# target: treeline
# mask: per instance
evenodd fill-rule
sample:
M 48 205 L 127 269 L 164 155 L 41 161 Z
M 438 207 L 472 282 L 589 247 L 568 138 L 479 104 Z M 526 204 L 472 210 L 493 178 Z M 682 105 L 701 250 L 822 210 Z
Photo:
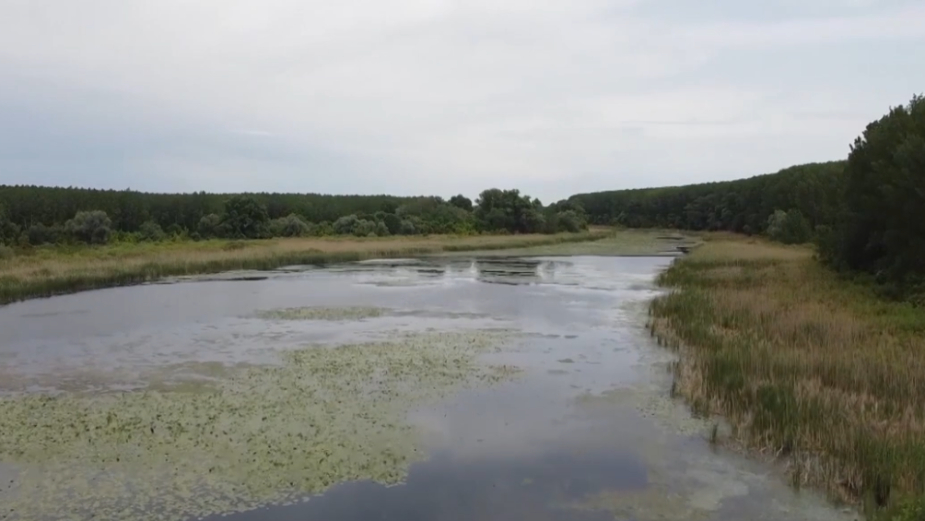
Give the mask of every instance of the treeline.
M 836 269 L 871 275 L 894 295 L 925 301 L 925 100 L 915 95 L 909 104 L 892 108 L 888 114 L 867 126 L 851 147 L 847 160 L 794 166 L 775 173 L 740 180 L 661 188 L 610 191 L 574 195 L 569 200 L 583 207 L 592 223 L 621 225 L 629 227 L 667 227 L 694 230 L 724 230 L 749 234 L 765 234 L 784 243 L 816 242 L 822 259 Z
M 369 236 L 428 234 L 535 233 L 577 232 L 587 228 L 587 219 L 581 207 L 566 200 L 546 206 L 517 190 L 490 189 L 483 191 L 475 201 L 459 194 L 446 200 L 440 197 L 345 196 L 307 194 L 150 194 L 142 192 L 25 186 L 0 186 L 0 244 L 21 247 L 75 242 L 103 244 L 113 241 L 159 241 L 167 238 L 198 239 L 219 238 L 252 239 L 279 237 L 340 235 Z
M 792 242 L 803 242 L 809 239 L 817 226 L 832 225 L 842 210 L 845 160 L 794 166 L 777 172 L 734 181 L 706 183 L 672 187 L 600 192 L 574 195 L 569 199 L 585 208 L 592 223 L 619 225 L 636 228 L 660 227 L 712 231 L 722 230 L 748 234 L 761 234 L 789 219 L 789 225 L 797 230 L 797 236 L 790 238 Z

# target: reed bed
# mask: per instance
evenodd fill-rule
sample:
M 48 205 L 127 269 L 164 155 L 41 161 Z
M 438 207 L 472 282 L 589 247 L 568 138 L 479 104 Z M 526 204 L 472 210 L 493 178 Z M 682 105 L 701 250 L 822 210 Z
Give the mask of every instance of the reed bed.
M 613 235 L 611 230 L 595 229 L 587 232 L 574 234 L 536 235 L 448 236 L 374 238 L 301 238 L 249 241 L 214 240 L 210 241 L 143 244 L 123 244 L 92 248 L 85 247 L 68 250 L 57 248 L 39 249 L 0 260 L 0 305 L 29 298 L 44 297 L 101 288 L 138 284 L 173 276 L 213 273 L 236 270 L 266 270 L 288 265 L 319 265 L 368 259 L 432 254 L 450 251 L 491 250 L 598 240 Z
M 661 344 L 680 350 L 673 388 L 687 399 L 696 413 L 724 415 L 734 425 L 734 442 L 776 458 L 785 458 L 792 485 L 822 487 L 836 499 L 862 505 L 871 518 L 914 520 L 925 519 L 925 356 L 925 309 L 878 299 L 868 287 L 842 279 L 819 265 L 809 248 L 777 245 L 758 240 L 707 236 L 705 244 L 661 274 L 659 282 L 673 290 L 652 302 L 650 328 Z

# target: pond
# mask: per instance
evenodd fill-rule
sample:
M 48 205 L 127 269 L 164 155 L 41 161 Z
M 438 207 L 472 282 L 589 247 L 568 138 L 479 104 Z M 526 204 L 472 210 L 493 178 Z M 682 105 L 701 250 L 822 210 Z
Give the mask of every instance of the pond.
M 666 257 L 479 257 L 459 256 L 371 261 L 326 267 L 294 266 L 267 272 L 228 273 L 30 301 L 0 308 L 0 519 L 121 519 L 348 520 L 531 520 L 852 519 L 852 513 L 834 508 L 816 494 L 792 491 L 774 468 L 711 445 L 712 421 L 693 418 L 683 404 L 669 398 L 671 353 L 657 347 L 645 328 L 647 303 L 659 293 L 652 280 L 673 259 Z

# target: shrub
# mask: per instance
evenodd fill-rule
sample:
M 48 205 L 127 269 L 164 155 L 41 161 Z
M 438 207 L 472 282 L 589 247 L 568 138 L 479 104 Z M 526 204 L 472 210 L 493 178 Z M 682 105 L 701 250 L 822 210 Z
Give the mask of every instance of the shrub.
M 405 235 L 414 235 L 417 231 L 416 227 L 412 221 L 408 220 L 401 220 L 400 225 L 400 234 Z
M 575 233 L 587 228 L 587 224 L 577 212 L 573 210 L 566 210 L 558 213 L 556 219 L 560 230 Z
M 30 245 L 54 244 L 60 241 L 63 237 L 64 230 L 59 225 L 47 226 L 40 223 L 31 226 L 25 231 Z
M 335 234 L 342 235 L 346 235 L 353 234 L 359 222 L 359 220 L 356 215 L 349 215 L 338 218 L 333 224 L 333 230 Z
M 375 233 L 378 237 L 383 237 L 391 235 L 390 230 L 384 222 L 376 222 Z
M 309 225 L 302 220 L 299 216 L 294 213 L 274 220 L 270 224 L 270 232 L 273 237 L 301 237 L 309 234 L 310 230 Z
M 367 237 L 371 234 L 375 235 L 377 226 L 374 221 L 362 220 L 358 220 L 354 229 L 354 235 L 361 237 Z
M 73 218 L 65 223 L 65 231 L 79 241 L 91 244 L 106 244 L 109 240 L 112 230 L 112 222 L 106 213 L 98 210 L 92 211 L 78 211 Z
M 14 249 L 8 246 L 0 244 L 0 260 L 11 259 L 15 254 Z
M 812 235 L 809 223 L 799 210 L 793 209 L 788 212 L 777 210 L 768 218 L 767 234 L 773 240 L 787 244 L 801 244 L 809 241 Z
M 8 219 L 4 209 L 0 206 L 0 244 L 14 244 L 20 235 L 20 227 Z
M 204 239 L 220 237 L 222 233 L 221 224 L 221 218 L 216 214 L 209 214 L 202 217 L 199 222 L 197 228 L 198 234 Z
M 166 236 L 165 232 L 162 229 L 156 222 L 150 220 L 145 222 L 139 227 L 138 236 L 140 240 L 154 242 L 162 241 Z

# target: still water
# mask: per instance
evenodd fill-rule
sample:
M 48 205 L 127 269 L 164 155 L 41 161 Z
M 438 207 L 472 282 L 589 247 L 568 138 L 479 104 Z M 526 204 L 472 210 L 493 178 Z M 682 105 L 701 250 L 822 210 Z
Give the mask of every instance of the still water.
M 135 390 L 187 378 L 210 378 L 209 368 L 239 364 L 274 364 L 277 353 L 311 344 L 341 344 L 374 340 L 386 333 L 501 329 L 518 332 L 517 340 L 480 358 L 483 362 L 519 367 L 519 377 L 493 385 L 472 387 L 414 407 L 405 418 L 420 436 L 427 457 L 411 466 L 405 483 L 390 487 L 367 481 L 341 483 L 306 501 L 239 512 L 221 518 L 243 521 L 284 520 L 364 521 L 369 520 L 575 520 L 738 519 L 799 520 L 853 519 L 812 493 L 790 491 L 776 469 L 712 446 L 707 440 L 712 422 L 691 418 L 684 406 L 668 397 L 670 382 L 666 369 L 673 356 L 655 345 L 644 328 L 647 302 L 659 294 L 652 279 L 672 261 L 669 257 L 578 257 L 520 258 L 434 258 L 361 262 L 325 268 L 295 266 L 269 272 L 233 273 L 30 301 L 0 308 L 0 396 L 7 400 L 29 393 L 100 393 Z M 378 310 L 372 313 L 315 320 L 283 320 L 260 314 L 267 310 L 315 307 Z M 15 489 L 0 493 L 0 518 L 17 519 L 3 504 L 13 504 Z M 0 477 L 16 476 L 0 462 Z M 92 512 L 73 516 L 93 519 Z

